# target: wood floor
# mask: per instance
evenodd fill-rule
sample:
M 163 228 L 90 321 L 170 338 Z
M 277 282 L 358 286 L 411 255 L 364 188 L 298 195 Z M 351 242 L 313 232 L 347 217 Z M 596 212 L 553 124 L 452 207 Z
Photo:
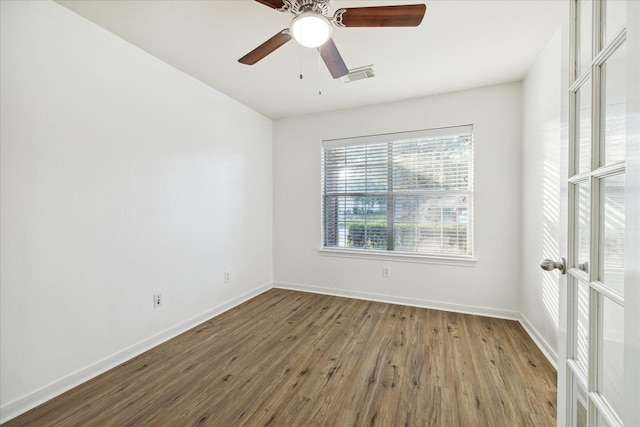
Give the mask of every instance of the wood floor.
M 488 426 L 554 426 L 556 411 L 556 372 L 517 322 L 360 300 L 274 289 L 244 303 L 8 422 L 5 426 L 189 426 L 193 425 L 226 426 Z

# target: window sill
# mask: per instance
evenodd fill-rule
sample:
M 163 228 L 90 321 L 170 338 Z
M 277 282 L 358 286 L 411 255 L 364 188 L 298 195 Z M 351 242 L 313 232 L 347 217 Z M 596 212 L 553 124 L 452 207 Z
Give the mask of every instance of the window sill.
M 422 255 L 403 252 L 377 251 L 329 248 L 319 248 L 320 255 L 325 256 L 364 259 L 382 259 L 402 262 L 421 263 L 445 265 L 451 265 L 467 267 L 474 267 L 477 262 L 477 258 L 469 257 L 439 256 Z

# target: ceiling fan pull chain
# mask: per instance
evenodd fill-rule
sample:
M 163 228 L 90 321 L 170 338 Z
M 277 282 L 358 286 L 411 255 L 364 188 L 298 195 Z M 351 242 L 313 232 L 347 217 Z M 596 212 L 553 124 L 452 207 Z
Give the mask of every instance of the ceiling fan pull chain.
M 321 83 L 321 60 L 320 55 L 316 55 L 317 69 L 316 79 L 318 86 L 318 96 L 322 96 Z
M 300 75 L 299 73 L 300 80 L 303 80 L 303 54 L 302 49 L 299 45 L 298 49 L 299 53 Z

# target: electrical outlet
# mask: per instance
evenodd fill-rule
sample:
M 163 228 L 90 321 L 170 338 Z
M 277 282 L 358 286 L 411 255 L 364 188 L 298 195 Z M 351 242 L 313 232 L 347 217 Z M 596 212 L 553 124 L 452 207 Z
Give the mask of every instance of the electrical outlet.
M 224 272 L 224 283 L 229 283 L 230 281 L 230 273 L 228 272 Z
M 153 300 L 154 308 L 159 308 L 162 304 L 162 298 L 161 294 L 154 294 L 153 296 Z
M 383 271 L 382 273 L 383 277 L 390 277 L 391 273 L 390 268 L 389 266 L 383 266 Z

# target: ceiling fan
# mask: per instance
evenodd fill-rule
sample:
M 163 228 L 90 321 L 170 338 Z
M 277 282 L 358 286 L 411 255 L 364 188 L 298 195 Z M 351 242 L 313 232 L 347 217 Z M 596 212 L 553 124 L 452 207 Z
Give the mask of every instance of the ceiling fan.
M 338 9 L 331 18 L 329 14 L 329 0 L 254 0 L 281 12 L 289 12 L 295 15 L 291 22 L 290 27 L 282 30 L 262 44 L 238 60 L 242 64 L 253 65 L 292 39 L 304 46 L 318 49 L 319 53 L 330 73 L 334 79 L 346 75 L 349 71 L 336 46 L 331 37 L 333 24 L 337 27 L 414 27 L 420 25 L 427 7 L 423 4 L 345 8 Z

